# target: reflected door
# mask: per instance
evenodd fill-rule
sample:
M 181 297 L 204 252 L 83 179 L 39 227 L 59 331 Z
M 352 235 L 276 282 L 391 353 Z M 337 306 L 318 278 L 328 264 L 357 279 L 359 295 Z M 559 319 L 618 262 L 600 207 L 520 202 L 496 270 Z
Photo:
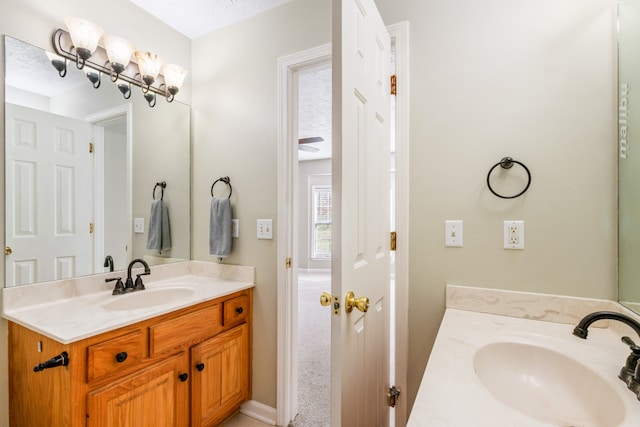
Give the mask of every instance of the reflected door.
M 90 227 L 93 218 L 92 171 L 92 161 L 89 150 L 89 125 L 84 122 L 7 103 L 5 110 L 7 131 L 6 150 L 7 159 L 6 170 L 6 245 L 11 248 L 11 253 L 7 254 L 6 285 L 12 286 L 65 278 L 93 273 L 93 239 Z

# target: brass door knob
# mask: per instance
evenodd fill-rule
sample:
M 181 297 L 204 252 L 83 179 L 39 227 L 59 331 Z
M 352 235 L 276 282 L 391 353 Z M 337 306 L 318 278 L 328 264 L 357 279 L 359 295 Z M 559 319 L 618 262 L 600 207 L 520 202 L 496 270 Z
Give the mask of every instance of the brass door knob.
M 327 306 L 331 305 L 332 300 L 332 296 L 330 293 L 326 292 L 322 292 L 322 293 L 320 297 L 320 304 L 323 306 Z
M 12 248 L 10 246 L 6 246 L 5 249 L 5 255 L 11 255 L 12 253 Z
M 364 313 L 368 312 L 369 304 L 369 298 L 365 297 L 355 298 L 355 294 L 351 291 L 346 294 L 345 301 L 345 310 L 347 313 L 351 313 L 354 307 Z

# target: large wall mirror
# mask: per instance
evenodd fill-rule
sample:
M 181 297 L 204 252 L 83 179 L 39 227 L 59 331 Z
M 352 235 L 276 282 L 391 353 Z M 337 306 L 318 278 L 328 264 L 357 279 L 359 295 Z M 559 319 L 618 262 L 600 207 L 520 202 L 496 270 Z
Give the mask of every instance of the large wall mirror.
M 131 259 L 144 258 L 151 264 L 190 259 L 190 107 L 177 101 L 168 104 L 160 97 L 152 109 L 135 87 L 129 99 L 125 99 L 109 76 L 103 76 L 99 87 L 95 88 L 84 73 L 69 61 L 66 76 L 62 77 L 52 65 L 46 51 L 5 35 L 5 272 L 5 287 L 126 269 Z M 170 248 L 148 248 L 152 204 L 157 209 L 160 199 L 168 212 L 169 234 L 165 231 L 163 239 L 171 238 Z
M 638 51 L 640 44 L 640 0 L 619 0 L 618 69 L 618 117 L 619 125 L 618 142 L 619 184 L 619 301 L 640 314 L 640 55 Z

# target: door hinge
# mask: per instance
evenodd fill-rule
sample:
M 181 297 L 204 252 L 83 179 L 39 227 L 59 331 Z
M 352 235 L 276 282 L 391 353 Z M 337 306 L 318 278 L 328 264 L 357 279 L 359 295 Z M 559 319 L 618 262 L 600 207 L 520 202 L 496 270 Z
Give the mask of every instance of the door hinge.
M 396 251 L 397 237 L 397 235 L 395 231 L 394 231 L 390 233 L 390 250 L 392 251 Z
M 395 74 L 390 76 L 390 80 L 391 84 L 390 89 L 390 94 L 392 95 L 396 95 L 397 89 L 397 83 L 396 76 Z
M 94 145 L 91 141 L 89 144 L 89 153 L 94 153 Z
M 389 388 L 389 391 L 387 395 L 387 402 L 388 406 L 393 407 L 395 407 L 398 399 L 401 394 L 400 390 L 394 385 Z
M 94 225 L 95 224 L 91 223 L 89 225 L 89 230 L 90 234 L 93 234 L 94 230 Z
M 286 260 L 286 267 L 287 269 L 292 267 L 292 261 L 291 257 L 287 257 Z

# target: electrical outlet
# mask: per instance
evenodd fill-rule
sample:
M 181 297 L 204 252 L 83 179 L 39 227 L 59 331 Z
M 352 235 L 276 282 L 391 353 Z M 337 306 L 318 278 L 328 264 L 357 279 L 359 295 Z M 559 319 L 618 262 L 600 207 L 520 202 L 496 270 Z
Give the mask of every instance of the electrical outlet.
M 239 219 L 232 219 L 232 237 L 234 238 L 238 238 L 239 236 Z
M 504 221 L 504 249 L 524 249 L 524 221 L 519 220 L 517 221 L 510 220 L 512 221 Z
M 270 219 L 257 219 L 257 239 L 273 239 L 272 220 Z

